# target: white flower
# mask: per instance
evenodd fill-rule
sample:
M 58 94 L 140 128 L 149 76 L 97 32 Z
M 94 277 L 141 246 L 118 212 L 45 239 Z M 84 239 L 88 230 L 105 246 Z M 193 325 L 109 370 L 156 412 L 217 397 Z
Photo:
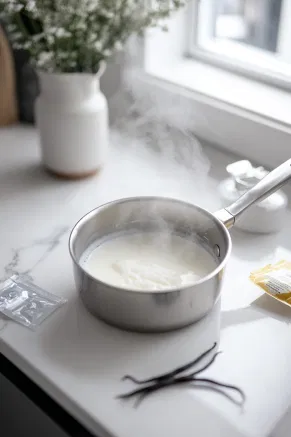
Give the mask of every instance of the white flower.
M 36 8 L 35 0 L 29 0 L 28 2 L 27 0 L 26 9 L 27 11 L 34 12 Z
M 88 43 L 92 45 L 94 48 L 94 44 L 96 40 L 96 35 L 90 34 L 87 39 Z
M 22 10 L 23 9 L 23 5 L 20 5 L 13 2 L 14 3 L 10 3 L 10 1 L 6 6 L 8 12 L 11 13 L 16 13 Z
M 63 51 L 64 52 L 59 52 L 57 53 L 57 57 L 61 59 L 66 59 L 70 58 L 70 56 L 71 54 L 67 52 Z
M 13 35 L 13 39 L 16 40 L 22 39 L 22 35 L 23 36 L 21 32 L 17 31 L 18 32 L 14 32 Z
M 86 30 L 87 26 L 86 25 L 84 22 L 81 21 L 79 22 L 75 25 L 75 29 L 78 30 Z
M 112 55 L 112 50 L 106 49 L 103 51 L 103 55 L 106 57 L 108 57 Z
M 6 26 L 8 32 L 13 32 L 18 30 L 16 25 L 12 23 L 10 24 L 8 24 L 7 27 Z
M 48 36 L 52 36 L 58 38 L 67 37 L 71 37 L 71 33 L 69 32 L 65 29 L 61 27 L 57 27 L 53 26 L 47 30 Z
M 108 19 L 114 19 L 115 15 L 112 11 L 109 11 L 105 9 L 104 9 L 100 11 L 100 14 Z
M 54 56 L 54 53 L 52 52 L 42 52 L 41 54 L 40 52 L 37 62 L 38 66 L 42 67 L 43 66 L 44 66 L 52 60 Z
M 47 27 L 46 32 L 47 33 L 50 35 L 55 35 L 56 31 L 57 33 L 58 28 L 54 26 L 48 26 L 47 24 L 48 29 Z
M 102 49 L 102 45 L 100 41 L 96 41 L 94 44 L 94 48 L 98 51 L 101 51 Z
M 30 41 L 26 41 L 23 45 L 23 49 L 27 50 L 31 49 L 32 46 L 32 42 Z
M 43 38 L 44 38 L 45 35 L 42 33 L 40 33 L 32 36 L 32 40 L 33 42 L 37 42 Z
M 122 50 L 123 49 L 123 45 L 120 41 L 116 41 L 114 45 L 114 48 L 117 52 Z
M 88 0 L 87 4 L 86 5 L 86 9 L 89 13 L 93 12 L 97 9 L 98 5 L 98 0 Z
M 55 34 L 55 35 L 57 38 L 68 37 L 68 38 L 72 36 L 70 32 L 67 31 L 63 28 L 57 28 Z

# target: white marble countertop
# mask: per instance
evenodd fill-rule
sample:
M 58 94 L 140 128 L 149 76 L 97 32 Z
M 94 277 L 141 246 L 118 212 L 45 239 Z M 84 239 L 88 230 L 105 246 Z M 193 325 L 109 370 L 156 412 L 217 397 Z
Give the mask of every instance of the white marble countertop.
M 291 427 L 291 411 L 285 416 L 283 426 L 281 419 L 291 405 L 291 345 L 291 310 L 262 294 L 248 279 L 250 271 L 269 262 L 284 258 L 291 260 L 291 213 L 287 228 L 275 236 L 252 236 L 233 230 L 234 249 L 228 266 L 221 302 L 207 318 L 187 329 L 163 335 L 144 335 L 125 332 L 108 326 L 94 318 L 83 308 L 76 295 L 67 243 L 70 229 L 83 214 L 104 202 L 121 197 L 158 194 L 182 198 L 214 211 L 219 206 L 216 194 L 217 180 L 223 173 L 223 166 L 231 158 L 212 150 L 206 150 L 214 166 L 209 179 L 198 182 L 196 173 L 187 172 L 170 162 L 166 164 L 157 156 L 142 150 L 139 146 L 121 146 L 116 138 L 106 166 L 94 179 L 77 182 L 60 181 L 46 174 L 40 167 L 36 133 L 33 128 L 16 127 L 0 130 L 0 173 L 1 225 L 0 278 L 4 279 L 15 273 L 28 273 L 39 286 L 68 299 L 68 303 L 50 317 L 34 332 L 0 316 L 0 351 L 44 390 L 98 437 L 112 436 L 121 437 L 191 437 L 195 436 L 218 437 L 287 437 L 287 429 Z M 132 387 L 119 379 L 127 372 L 142 378 L 171 369 L 192 359 L 219 339 L 222 353 L 206 374 L 226 383 L 236 384 L 246 392 L 247 400 L 243 411 L 218 393 L 185 387 L 166 390 L 151 396 L 135 410 L 131 401 L 125 402 L 115 399 L 116 395 Z

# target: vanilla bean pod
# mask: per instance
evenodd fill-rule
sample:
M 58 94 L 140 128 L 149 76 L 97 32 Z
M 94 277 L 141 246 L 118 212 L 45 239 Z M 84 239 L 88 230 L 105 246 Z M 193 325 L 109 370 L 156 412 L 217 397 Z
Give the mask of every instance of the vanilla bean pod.
M 216 342 L 215 344 L 209 349 L 194 360 L 187 364 L 179 367 L 170 372 L 144 380 L 139 380 L 134 377 L 126 374 L 122 379 L 130 380 L 138 385 L 144 385 L 144 386 L 123 394 L 116 397 L 120 399 L 127 399 L 135 396 L 139 396 L 136 403 L 136 407 L 146 396 L 163 388 L 175 385 L 189 383 L 194 383 L 194 387 L 199 388 L 210 389 L 224 395 L 226 397 L 234 403 L 240 406 L 244 404 L 246 398 L 244 393 L 240 388 L 233 385 L 227 384 L 208 378 L 201 378 L 196 376 L 211 366 L 220 352 L 216 352 L 209 362 L 201 368 L 194 372 L 180 376 L 180 374 L 197 364 L 216 347 Z M 237 400 L 223 390 L 224 389 L 228 389 L 234 391 L 241 396 L 241 401 Z
M 235 391 L 240 395 L 242 399 L 242 403 L 244 403 L 246 399 L 245 392 L 244 394 L 243 390 L 238 387 L 237 386 L 219 382 L 215 380 L 207 378 L 196 378 L 196 376 L 193 380 L 195 381 L 207 383 L 212 384 Z
M 158 384 L 154 384 L 139 388 L 127 393 L 117 396 L 117 398 L 122 399 L 127 399 L 139 395 L 141 395 L 136 403 L 136 406 L 148 395 L 166 387 L 183 384 L 190 383 L 194 383 L 193 387 L 196 388 L 210 389 L 226 396 L 230 400 L 234 403 L 240 406 L 244 404 L 246 398 L 244 392 L 238 387 L 231 385 L 219 382 L 212 379 L 204 378 L 198 378 L 191 376 L 184 376 L 161 382 Z M 241 397 L 241 401 L 238 401 L 231 396 L 223 390 L 223 388 L 232 390 L 237 392 Z
M 196 371 L 188 375 L 188 376 L 192 376 L 193 377 L 199 374 L 211 366 L 214 362 L 219 354 L 223 352 L 219 351 L 216 353 L 215 353 L 211 360 L 204 366 L 200 369 L 199 369 Z
M 158 383 L 159 382 L 172 379 L 177 375 L 192 367 L 197 364 L 206 356 L 216 347 L 217 343 L 215 342 L 211 348 L 210 348 L 199 356 L 194 360 L 167 373 L 150 378 L 151 379 L 139 380 L 131 375 L 127 375 L 123 376 L 122 380 L 129 380 L 137 384 L 146 384 L 154 382 Z

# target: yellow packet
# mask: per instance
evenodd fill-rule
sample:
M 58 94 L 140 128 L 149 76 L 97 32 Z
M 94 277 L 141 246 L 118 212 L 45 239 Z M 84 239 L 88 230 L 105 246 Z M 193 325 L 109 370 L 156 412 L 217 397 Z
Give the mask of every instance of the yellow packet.
M 250 276 L 251 281 L 263 289 L 268 294 L 291 307 L 291 262 L 283 260 L 274 264 L 270 264 L 251 273 Z

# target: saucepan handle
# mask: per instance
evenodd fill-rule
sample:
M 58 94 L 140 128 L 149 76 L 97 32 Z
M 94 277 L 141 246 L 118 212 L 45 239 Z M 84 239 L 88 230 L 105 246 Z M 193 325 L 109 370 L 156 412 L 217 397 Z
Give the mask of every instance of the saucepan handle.
M 261 201 L 283 186 L 291 177 L 291 158 L 284 163 L 269 173 L 253 187 L 245 193 L 229 206 L 216 212 L 214 215 L 228 228 L 232 227 L 235 223 L 236 218 L 240 216 L 245 210 L 255 203 Z

